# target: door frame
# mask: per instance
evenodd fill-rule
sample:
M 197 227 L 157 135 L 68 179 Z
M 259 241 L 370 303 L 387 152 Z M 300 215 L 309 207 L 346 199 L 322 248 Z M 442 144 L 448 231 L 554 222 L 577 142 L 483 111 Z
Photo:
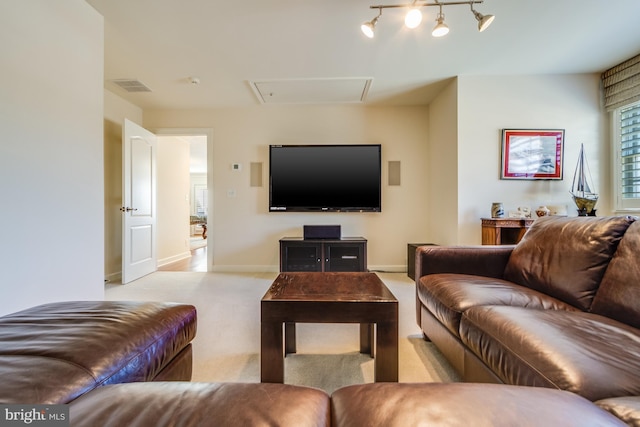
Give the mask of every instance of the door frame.
M 167 136 L 199 136 L 204 135 L 207 139 L 207 182 L 208 204 L 207 208 L 208 212 L 207 225 L 207 272 L 213 271 L 213 267 L 215 238 L 215 228 L 213 225 L 214 219 L 213 210 L 214 202 L 212 189 L 214 188 L 213 179 L 213 128 L 156 128 L 151 131 L 158 137 Z

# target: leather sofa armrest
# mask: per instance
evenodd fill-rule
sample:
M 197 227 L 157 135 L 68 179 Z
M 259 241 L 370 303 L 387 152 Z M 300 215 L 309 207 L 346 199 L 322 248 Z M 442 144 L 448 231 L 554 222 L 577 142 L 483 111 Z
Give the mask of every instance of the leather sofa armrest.
M 446 273 L 452 273 L 476 275 L 502 279 L 507 263 L 515 245 L 500 245 L 498 246 L 420 246 L 416 251 L 415 269 L 417 282 L 423 276 L 431 274 Z

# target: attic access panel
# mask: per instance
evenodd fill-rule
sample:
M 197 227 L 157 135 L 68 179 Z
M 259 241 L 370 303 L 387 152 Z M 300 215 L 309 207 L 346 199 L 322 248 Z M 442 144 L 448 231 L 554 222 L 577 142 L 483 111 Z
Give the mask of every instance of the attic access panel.
M 326 78 L 324 79 L 305 79 L 271 80 L 250 81 L 250 86 L 261 104 L 315 104 L 348 103 L 364 103 L 373 78 Z

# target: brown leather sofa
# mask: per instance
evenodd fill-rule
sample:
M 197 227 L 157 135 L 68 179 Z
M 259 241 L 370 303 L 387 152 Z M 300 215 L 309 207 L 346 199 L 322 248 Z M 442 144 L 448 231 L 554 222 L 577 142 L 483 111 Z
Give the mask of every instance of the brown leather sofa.
M 626 426 L 621 420 L 583 398 L 572 393 L 549 389 L 490 384 L 442 384 L 428 383 L 414 384 L 382 383 L 355 385 L 339 389 L 329 396 L 323 391 L 311 388 L 284 384 L 210 383 L 175 383 L 142 383 L 105 386 L 83 396 L 70 404 L 70 419 L 72 427 L 118 426 L 129 427 L 208 426 L 365 427 L 415 426 L 450 427 L 486 426 L 497 427 L 530 426 L 551 427 Z
M 60 404 L 67 403 L 101 386 L 112 384 L 145 381 L 187 381 L 191 380 L 192 358 L 191 342 L 196 332 L 196 309 L 190 305 L 150 302 L 76 302 L 46 304 L 0 317 L 0 404 Z
M 159 427 L 180 425 L 201 426 L 221 425 L 228 426 L 390 426 L 399 425 L 464 426 L 471 425 L 520 426 L 623 426 L 622 420 L 640 426 L 640 418 L 628 410 L 631 405 L 612 402 L 604 409 L 575 394 L 559 390 L 491 384 L 408 384 L 386 383 L 355 385 L 338 390 L 330 396 L 323 391 L 307 387 L 282 384 L 215 383 L 191 383 L 191 343 L 196 331 L 196 310 L 191 305 L 145 302 L 65 302 L 39 306 L 0 318 L 0 404 L 68 404 L 71 426 Z
M 546 387 L 570 391 L 597 403 L 614 413 L 640 420 L 640 288 L 640 222 L 631 217 L 544 217 L 536 220 L 520 242 L 514 246 L 420 247 L 416 254 L 417 321 L 426 337 L 437 346 L 465 381 Z

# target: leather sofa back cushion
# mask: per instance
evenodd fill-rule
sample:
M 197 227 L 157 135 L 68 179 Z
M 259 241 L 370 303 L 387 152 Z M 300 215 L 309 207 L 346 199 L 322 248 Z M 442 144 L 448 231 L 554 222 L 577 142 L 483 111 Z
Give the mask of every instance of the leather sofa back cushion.
M 523 387 L 500 384 L 456 383 L 372 383 L 347 386 L 337 390 L 331 395 L 332 415 L 332 427 L 391 426 L 418 426 L 441 427 L 474 426 L 509 427 L 518 426 L 561 426 L 566 427 L 605 426 L 626 426 L 622 421 L 583 398 L 570 392 L 539 387 Z
M 273 426 L 330 427 L 330 398 L 326 392 L 314 388 L 285 384 L 261 383 L 145 382 L 103 386 L 82 396 L 70 404 L 70 420 L 73 427 L 101 427 L 105 426 L 132 427 L 219 426 L 225 427 L 242 426 Z M 591 415 L 598 416 L 595 405 L 591 408 L 581 408 Z
M 598 218 L 594 217 L 574 218 L 551 216 L 537 219 L 513 251 L 505 270 L 505 279 L 537 290 L 557 298 L 583 310 L 588 310 L 605 271 L 623 235 L 634 219 L 626 216 Z
M 640 220 L 629 227 L 606 271 L 592 305 L 591 311 L 617 320 L 640 329 L 640 263 L 638 257 L 640 253 Z

